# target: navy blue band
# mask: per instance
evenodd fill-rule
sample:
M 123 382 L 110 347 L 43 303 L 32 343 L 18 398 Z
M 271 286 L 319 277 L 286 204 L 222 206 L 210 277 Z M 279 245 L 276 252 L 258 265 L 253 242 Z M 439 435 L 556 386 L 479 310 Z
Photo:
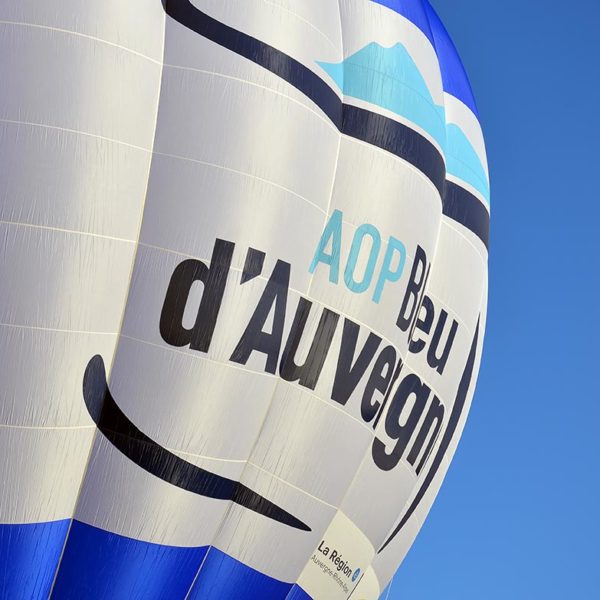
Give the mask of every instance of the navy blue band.
M 443 214 L 449 218 L 459 223 L 474 233 L 482 241 L 486 248 L 489 248 L 490 224 L 490 214 L 487 209 L 478 198 L 460 186 L 450 181 L 446 181 L 445 188 L 443 206 Z

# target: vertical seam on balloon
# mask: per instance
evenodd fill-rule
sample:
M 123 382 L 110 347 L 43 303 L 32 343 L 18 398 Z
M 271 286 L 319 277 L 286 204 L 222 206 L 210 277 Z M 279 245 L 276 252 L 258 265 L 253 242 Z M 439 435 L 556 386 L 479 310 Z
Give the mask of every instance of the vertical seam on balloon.
M 440 199 L 442 205 L 437 237 L 431 263 L 431 268 L 432 270 L 439 247 L 440 239 L 444 220 L 443 211 L 443 203 L 444 199 L 443 192 Z M 433 447 L 427 459 L 426 463 L 428 463 L 435 451 L 435 448 L 439 446 L 443 437 L 442 432 L 440 431 Z M 419 306 L 418 306 L 416 314 L 418 315 L 421 309 L 423 301 L 431 280 L 428 278 L 425 285 Z M 410 332 L 408 340 L 409 345 L 413 336 L 417 321 L 416 320 Z M 399 516 L 400 519 L 410 501 L 410 498 L 403 506 Z M 432 33 L 432 44 L 437 57 L 437 49 L 435 44 L 435 40 Z M 406 366 L 413 371 L 410 366 L 410 355 L 407 357 Z M 428 16 L 426 11 L 424 9 L 425 16 L 431 30 L 431 27 Z M 389 532 L 393 531 L 395 520 L 385 537 L 389 536 Z M 417 480 L 417 485 L 415 486 L 417 493 L 419 488 Z M 442 79 L 441 72 L 441 67 L 439 67 L 440 73 L 440 79 Z M 381 550 L 381 547 L 379 551 L 376 551 L 375 558 Z M 421 7 L 423 4 L 423 0 L 419 0 Z M 444 119 L 447 125 L 447 118 Z M 447 174 L 445 173 L 444 180 Z
M 344 113 L 345 107 L 344 102 L 345 98 L 344 89 L 344 72 L 342 72 L 342 85 L 341 89 L 342 111 L 339 132 L 338 149 L 332 179 L 331 191 L 329 195 L 327 211 L 323 227 L 325 227 L 330 215 L 337 178 L 343 139 L 344 139 L 343 129 Z M 341 57 L 342 63 L 344 60 L 345 49 L 344 40 L 344 34 L 343 13 L 341 3 L 342 0 L 336 0 L 338 5 L 340 33 Z M 284 600 L 288 600 L 294 589 L 298 585 L 299 579 L 304 571 L 307 567 L 310 561 L 307 560 L 298 574 L 289 592 Z M 323 529 L 323 533 L 325 533 L 335 518 L 339 511 L 339 507 L 335 507 L 335 512 L 332 518 Z M 315 278 L 314 272 L 310 279 L 307 292 L 307 297 L 310 297 L 310 291 Z M 343 496 L 340 504 L 343 500 Z
M 209 554 L 219 536 L 221 531 L 231 512 L 233 505 L 232 502 L 224 513 L 223 517 L 196 575 L 184 599 L 188 599 L 197 582 Z M 330 213 L 339 162 L 340 153 L 343 134 L 340 129 L 338 140 L 338 149 L 333 172 L 332 179 L 331 190 L 329 196 L 327 209 L 325 216 L 324 225 L 326 223 Z M 276 383 L 267 409 L 264 416 L 263 422 L 258 432 L 252 449 L 249 454 L 247 464 L 250 464 L 250 460 L 263 430 L 269 414 L 273 405 L 273 401 L 280 383 Z M 338 9 L 340 16 L 340 39 L 343 60 L 343 29 L 341 16 L 342 10 L 338 0 Z M 312 275 L 308 287 L 307 295 L 309 294 L 312 283 L 315 279 Z M 246 470 L 245 468 L 240 475 L 239 481 L 241 481 Z
M 109 372 L 112 372 L 119 344 L 119 339 L 123 327 L 128 300 L 136 262 L 144 215 L 148 192 L 153 156 L 153 151 L 158 125 L 158 119 L 164 67 L 165 45 L 167 24 L 166 19 L 166 13 L 163 18 L 162 61 L 158 63 L 161 67 L 156 100 L 156 112 L 154 122 L 154 133 L 149 158 L 146 187 L 139 219 L 136 247 L 130 268 L 129 285 L 127 296 L 124 302 L 119 329 L 119 333 L 115 341 L 111 365 Z M 73 508 L 73 513 L 59 558 L 50 590 L 48 596 L 49 600 L 52 598 L 72 528 L 77 512 L 86 479 L 87 474 L 93 454 L 95 444 L 99 433 L 97 429 L 92 436 L 90 447 L 86 461 L 78 491 Z
M 368 459 L 369 449 L 367 449 L 360 464 L 359 468 L 355 474 L 352 480 L 348 486 L 344 495 L 340 503 L 340 507 L 343 506 L 344 500 L 348 495 L 354 484 L 360 472 L 360 467 L 364 461 Z M 435 249 L 432 257 L 431 266 L 433 264 L 439 243 L 443 219 L 442 215 L 443 197 L 440 197 L 441 202 L 440 205 L 440 219 L 436 241 Z M 414 325 L 409 334 L 407 340 L 407 349 L 405 361 L 405 365 L 409 362 L 410 354 L 408 348 L 410 344 L 414 330 Z M 418 314 L 421 308 L 423 299 L 425 295 L 426 285 L 424 291 L 421 298 L 421 304 L 418 306 L 416 315 Z M 377 555 L 377 549 L 375 546 L 375 552 L 371 561 L 370 566 L 372 565 L 373 561 Z M 359 527 L 355 524 L 356 527 L 362 532 Z M 416 318 L 415 320 L 415 326 L 416 324 Z M 375 435 L 377 433 L 375 430 Z M 436 391 L 432 389 L 432 391 Z M 341 507 L 339 510 L 341 511 Z M 435 45 L 434 48 L 435 51 Z M 444 164 L 445 167 L 445 161 Z

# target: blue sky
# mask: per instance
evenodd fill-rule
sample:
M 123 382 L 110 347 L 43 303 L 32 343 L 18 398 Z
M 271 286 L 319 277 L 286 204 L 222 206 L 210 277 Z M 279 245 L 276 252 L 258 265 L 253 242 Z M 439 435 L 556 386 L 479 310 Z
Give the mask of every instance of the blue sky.
M 586 600 L 600 597 L 600 394 L 594 377 L 600 372 L 600 253 L 598 249 L 600 150 L 599 2 L 594 0 L 566 3 L 556 0 L 431 0 L 456 42 L 471 78 L 487 140 L 492 184 L 492 243 L 490 257 L 490 305 L 484 361 L 473 408 L 459 450 L 429 518 L 393 584 L 390 600 L 526 600 L 537 599 Z

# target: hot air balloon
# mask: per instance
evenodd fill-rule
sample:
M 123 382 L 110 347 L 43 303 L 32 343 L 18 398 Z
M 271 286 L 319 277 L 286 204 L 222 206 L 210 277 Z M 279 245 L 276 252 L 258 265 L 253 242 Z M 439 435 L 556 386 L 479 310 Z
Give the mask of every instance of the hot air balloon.
M 461 434 L 475 388 L 485 327 L 490 195 L 484 141 L 469 83 L 452 42 L 427 0 L 162 0 L 26 0 L 0 3 L 0 225 L 2 245 L 0 256 L 0 597 L 12 599 L 171 599 L 376 600 L 389 582 L 417 534 L 441 484 Z

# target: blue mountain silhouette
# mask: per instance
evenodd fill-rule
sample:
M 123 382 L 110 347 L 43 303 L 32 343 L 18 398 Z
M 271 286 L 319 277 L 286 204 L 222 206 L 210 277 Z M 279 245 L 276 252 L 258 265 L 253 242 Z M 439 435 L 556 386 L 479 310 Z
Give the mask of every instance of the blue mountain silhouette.
M 446 126 L 447 133 L 446 150 L 446 165 L 448 173 L 457 177 L 466 182 L 479 191 L 489 206 L 490 202 L 490 187 L 487 174 L 479 157 L 472 145 L 461 128 L 455 124 L 451 123 Z
M 399 43 L 387 48 L 374 41 L 339 63 L 318 62 L 319 66 L 331 77 L 337 86 L 346 96 L 356 98 L 390 111 L 410 121 L 428 133 L 445 151 L 448 172 L 472 185 L 489 203 L 489 186 L 484 168 L 476 152 L 464 133 L 458 126 L 451 124 L 447 126 L 444 107 L 435 103 L 424 78 L 405 46 Z
M 399 43 L 390 48 L 385 48 L 374 41 L 340 63 L 318 63 L 332 78 L 345 95 L 360 99 L 384 108 L 409 119 L 430 134 L 443 148 L 445 144 L 445 118 L 444 107 L 435 104 L 423 76 L 405 47 Z

